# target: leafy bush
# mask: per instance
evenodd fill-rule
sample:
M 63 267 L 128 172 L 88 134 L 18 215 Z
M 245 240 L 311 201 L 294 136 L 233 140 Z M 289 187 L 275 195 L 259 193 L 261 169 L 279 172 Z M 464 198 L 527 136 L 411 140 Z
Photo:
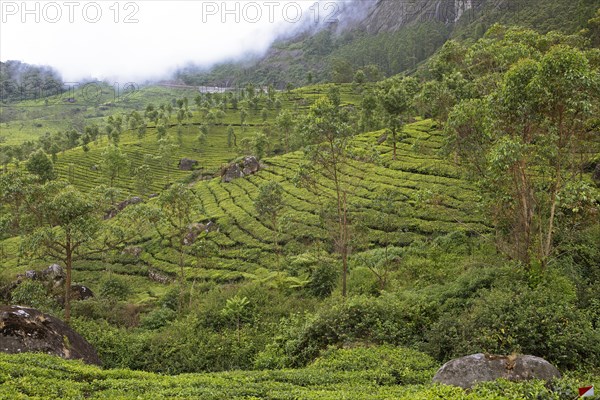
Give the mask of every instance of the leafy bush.
M 168 324 L 170 322 L 174 320 L 177 314 L 172 308 L 162 307 L 154 310 L 142 318 L 141 324 L 145 329 L 154 330 L 161 328 Z
M 373 296 L 379 294 L 379 289 L 377 279 L 374 273 L 367 268 L 363 267 L 354 267 L 350 272 L 348 279 L 349 292 L 354 295 L 364 295 Z
M 359 347 L 347 349 L 341 349 L 331 348 L 326 351 L 308 367 L 330 372 L 335 371 L 371 371 L 376 373 L 379 382 L 387 381 L 391 384 L 407 385 L 412 384 L 425 384 L 430 382 L 439 366 L 431 357 L 426 354 L 410 349 L 386 345 L 371 347 Z
M 57 304 L 53 299 L 48 296 L 47 291 L 43 284 L 39 282 L 27 279 L 20 283 L 11 293 L 11 300 L 13 304 L 28 306 L 47 312 L 56 310 Z
M 319 298 L 324 298 L 330 296 L 337 284 L 339 276 L 339 271 L 337 267 L 334 263 L 320 262 L 314 265 L 311 269 L 310 280 L 305 289 L 312 295 Z
M 74 318 L 71 322 L 72 327 L 86 339 L 96 350 L 105 368 L 118 368 L 141 369 L 144 367 L 143 360 L 149 349 L 148 343 L 151 337 L 150 333 L 139 331 L 135 331 L 116 327 L 105 321 L 91 321 L 78 318 Z
M 274 339 L 258 357 L 256 363 L 258 368 L 291 367 L 303 366 L 315 359 L 322 351 L 331 346 L 342 346 L 354 343 L 413 345 L 420 341 L 422 328 L 419 319 L 410 313 L 413 312 L 393 295 L 385 294 L 378 298 L 359 296 L 340 301 L 332 301 L 323 305 L 319 312 L 314 315 L 307 314 L 303 317 L 293 316 L 280 322 L 279 332 Z
M 554 273 L 547 273 L 535 287 L 531 288 L 526 280 L 520 280 L 513 275 L 512 280 L 496 287 L 484 291 L 459 315 L 449 312 L 440 318 L 428 334 L 431 343 L 446 347 L 437 349 L 437 354 L 443 354 L 447 357 L 479 352 L 502 354 L 519 353 L 531 354 L 543 357 L 560 367 L 575 368 L 584 365 L 597 365 L 600 360 L 600 332 L 594 329 L 586 313 L 576 307 L 575 289 L 567 279 Z
M 116 276 L 112 276 L 103 280 L 101 284 L 100 291 L 100 296 L 113 300 L 125 300 L 129 296 L 131 292 L 131 287 L 123 279 Z

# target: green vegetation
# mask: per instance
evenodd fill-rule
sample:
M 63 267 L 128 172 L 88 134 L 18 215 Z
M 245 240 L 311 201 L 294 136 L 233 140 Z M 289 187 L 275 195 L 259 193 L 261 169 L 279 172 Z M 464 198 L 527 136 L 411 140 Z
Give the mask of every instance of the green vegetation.
M 428 360 L 427 356 L 414 351 L 385 348 L 345 350 L 331 352 L 306 369 L 270 371 L 237 371 L 221 373 L 169 376 L 126 370 L 104 370 L 43 355 L 0 356 L 0 375 L 3 397 L 21 399 L 36 397 L 71 399 L 82 398 L 155 398 L 248 399 L 252 398 L 279 399 L 305 398 L 310 399 L 337 399 L 341 398 L 358 399 L 432 399 L 437 398 L 452 399 L 545 399 L 574 398 L 578 386 L 594 382 L 570 377 L 555 381 L 548 388 L 540 380 L 516 384 L 502 381 L 481 384 L 469 392 L 450 386 L 432 385 L 428 382 L 435 364 Z M 381 358 L 374 359 L 372 355 L 377 355 L 387 360 L 381 363 Z
M 65 319 L 97 349 L 105 370 L 41 355 L 0 355 L 0 394 L 5 397 L 240 398 L 573 399 L 577 387 L 595 383 L 600 365 L 600 302 L 596 283 L 600 276 L 599 184 L 592 173 L 599 168 L 600 59 L 587 30 L 571 35 L 495 25 L 473 43 L 451 40 L 411 74 L 373 83 L 378 71 L 365 65 L 360 74 L 340 62 L 338 74 L 351 72 L 354 83 L 316 85 L 283 91 L 248 84 L 239 92 L 175 95 L 175 89 L 144 87 L 135 103 L 124 102 L 98 120 L 62 128 L 59 134 L 40 135 L 35 142 L 13 142 L 2 147 L 4 172 L 0 175 L 0 279 L 7 288 L 17 275 L 58 261 L 67 271 L 67 285 L 56 292 L 26 279 L 3 301 L 29 304 L 58 315 L 63 310 L 52 296 L 63 295 Z M 499 381 L 480 384 L 471 391 L 431 384 L 431 376 L 444 361 L 475 352 L 498 354 L 524 353 L 544 357 L 565 372 L 565 378 L 548 383 Z M 239 166 L 250 153 L 260 159 L 261 167 L 227 183 L 221 177 L 227 163 Z M 90 287 L 97 296 L 83 301 L 70 301 L 70 281 Z M 179 169 L 183 157 L 197 160 L 200 165 Z M 315 36 L 313 46 L 328 45 L 327 37 Z

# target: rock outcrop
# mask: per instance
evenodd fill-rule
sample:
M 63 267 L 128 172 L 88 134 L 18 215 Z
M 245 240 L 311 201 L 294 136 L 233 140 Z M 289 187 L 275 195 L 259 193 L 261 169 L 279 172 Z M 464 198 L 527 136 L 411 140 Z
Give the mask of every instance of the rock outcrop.
M 127 246 L 121 253 L 121 254 L 126 255 L 133 256 L 131 257 L 139 258 L 143 251 L 143 248 L 138 246 Z
M 148 275 L 149 279 L 162 284 L 168 284 L 172 281 L 169 277 L 162 274 L 156 271 L 152 270 L 151 269 L 148 273 Z
M 480 382 L 491 381 L 501 378 L 513 381 L 521 381 L 533 379 L 537 379 L 549 381 L 555 378 L 560 378 L 561 375 L 557 368 L 545 360 L 539 357 L 529 355 L 507 356 L 487 355 L 479 353 L 452 360 L 443 365 L 437 372 L 433 379 L 433 383 L 438 383 L 466 388 L 470 388 Z
M 417 22 L 421 22 L 436 21 L 448 24 L 457 22 L 465 13 L 473 13 L 487 0 L 432 0 L 410 1 L 393 1 L 379 0 L 375 5 L 367 9 L 368 15 L 358 24 L 361 28 L 372 34 L 387 32 L 394 32 L 407 25 Z
M 80 359 L 89 364 L 101 365 L 101 361 L 98 356 L 96 350 L 80 335 L 59 319 L 43 313 L 36 309 L 17 306 L 0 306 L 0 351 L 11 354 L 27 352 L 40 352 L 59 356 L 66 359 Z
M 131 198 L 123 201 L 119 203 L 111 209 L 107 211 L 104 217 L 104 219 L 110 219 L 115 217 L 119 212 L 123 211 L 126 207 L 143 202 L 142 198 L 138 197 L 139 196 L 135 196 Z
M 66 278 L 66 273 L 60 265 L 56 264 L 52 264 L 47 268 L 39 273 L 36 274 L 37 279 L 47 282 L 48 289 L 54 289 L 59 288 L 63 286 Z M 26 275 L 31 272 L 27 270 Z
M 83 285 L 72 285 L 71 288 L 70 297 L 71 295 L 71 300 L 86 300 L 94 297 L 94 294 L 91 289 Z
M 183 244 L 187 246 L 192 245 L 196 240 L 201 233 L 208 233 L 212 232 L 219 231 L 217 224 L 212 221 L 208 221 L 207 223 L 194 223 L 188 226 L 188 231 L 183 240 Z
M 236 179 L 241 178 L 244 176 L 242 169 L 237 163 L 234 163 L 229 165 L 223 169 L 221 174 L 221 178 L 223 182 L 228 183 Z
M 260 164 L 257 158 L 253 156 L 246 156 L 243 160 L 243 168 L 242 172 L 246 175 L 250 175 L 255 173 L 259 171 L 260 167 Z
M 221 169 L 221 177 L 222 181 L 227 183 L 239 178 L 256 173 L 261 169 L 260 163 L 256 157 L 252 156 L 246 156 L 238 162 L 233 162 Z
M 179 169 L 183 171 L 191 171 L 198 165 L 198 161 L 196 160 L 191 159 L 187 158 L 182 158 L 179 162 Z

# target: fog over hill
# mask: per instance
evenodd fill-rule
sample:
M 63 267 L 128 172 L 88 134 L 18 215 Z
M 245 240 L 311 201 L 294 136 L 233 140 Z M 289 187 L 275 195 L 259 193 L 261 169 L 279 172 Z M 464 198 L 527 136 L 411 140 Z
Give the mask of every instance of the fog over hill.
M 402 1 L 392 0 L 322 0 L 315 2 L 286 0 L 282 1 L 227 2 L 203 1 L 159 1 L 102 3 L 86 2 L 73 6 L 68 3 L 31 3 L 3 2 L 1 7 L 2 17 L 2 34 L 0 38 L 0 61 L 19 60 L 29 64 L 50 65 L 58 69 L 67 82 L 84 79 L 131 80 L 164 79 L 179 67 L 192 65 L 206 69 L 218 63 L 260 58 L 267 54 L 274 41 L 306 35 L 312 35 L 325 28 L 334 30 L 338 33 L 355 28 L 366 29 L 371 33 L 394 30 L 417 18 L 453 19 L 471 6 L 471 0 Z
M 290 36 L 301 30 L 318 29 L 328 21 L 336 19 L 345 23 L 362 18 L 375 3 L 374 1 L 330 1 L 312 2 L 287 0 L 278 2 L 266 1 L 249 2 L 245 1 L 218 2 L 214 1 L 153 1 L 105 3 L 83 2 L 76 6 L 60 3 L 33 3 L 1 2 L 2 34 L 0 38 L 0 61 L 19 60 L 29 64 L 50 65 L 56 67 L 67 81 L 91 78 L 114 80 L 141 80 L 166 78 L 176 68 L 190 63 L 204 67 L 228 60 L 242 60 L 250 55 L 261 56 L 277 38 Z
M 0 38 L 0 61 L 18 60 L 28 64 L 53 66 L 67 82 L 95 79 L 124 83 L 177 79 L 181 83 L 196 85 L 242 84 L 249 82 L 282 86 L 290 82 L 296 85 L 307 83 L 307 71 L 314 76 L 314 82 L 333 80 L 332 65 L 341 60 L 355 70 L 370 64 L 376 65 L 385 76 L 412 69 L 429 56 L 450 37 L 461 36 L 475 39 L 495 22 L 520 24 L 544 31 L 556 29 L 574 32 L 584 26 L 594 7 L 593 0 L 585 0 L 575 3 L 553 0 L 393 0 L 246 1 L 158 1 L 104 3 L 84 2 L 72 7 L 71 3 L 43 2 L 30 3 L 1 2 L 2 34 Z

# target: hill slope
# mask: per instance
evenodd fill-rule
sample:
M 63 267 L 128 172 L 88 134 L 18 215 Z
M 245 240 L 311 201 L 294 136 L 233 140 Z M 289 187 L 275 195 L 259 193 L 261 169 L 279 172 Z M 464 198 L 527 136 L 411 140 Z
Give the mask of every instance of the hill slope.
M 597 2 L 590 0 L 571 2 L 556 0 L 437 0 L 415 1 L 378 0 L 351 2 L 340 8 L 334 23 L 311 26 L 290 39 L 282 39 L 273 44 L 264 56 L 254 60 L 247 60 L 242 63 L 231 62 L 218 65 L 206 72 L 193 67 L 184 68 L 176 74 L 177 78 L 189 84 L 230 85 L 234 86 L 250 82 L 274 85 L 282 89 L 289 83 L 299 86 L 307 83 L 329 81 L 352 82 L 355 71 L 374 64 L 384 75 L 389 76 L 413 69 L 430 56 L 449 38 L 459 38 L 465 40 L 478 39 L 494 23 L 525 26 L 543 32 L 554 30 L 572 33 L 582 29 L 597 9 Z

